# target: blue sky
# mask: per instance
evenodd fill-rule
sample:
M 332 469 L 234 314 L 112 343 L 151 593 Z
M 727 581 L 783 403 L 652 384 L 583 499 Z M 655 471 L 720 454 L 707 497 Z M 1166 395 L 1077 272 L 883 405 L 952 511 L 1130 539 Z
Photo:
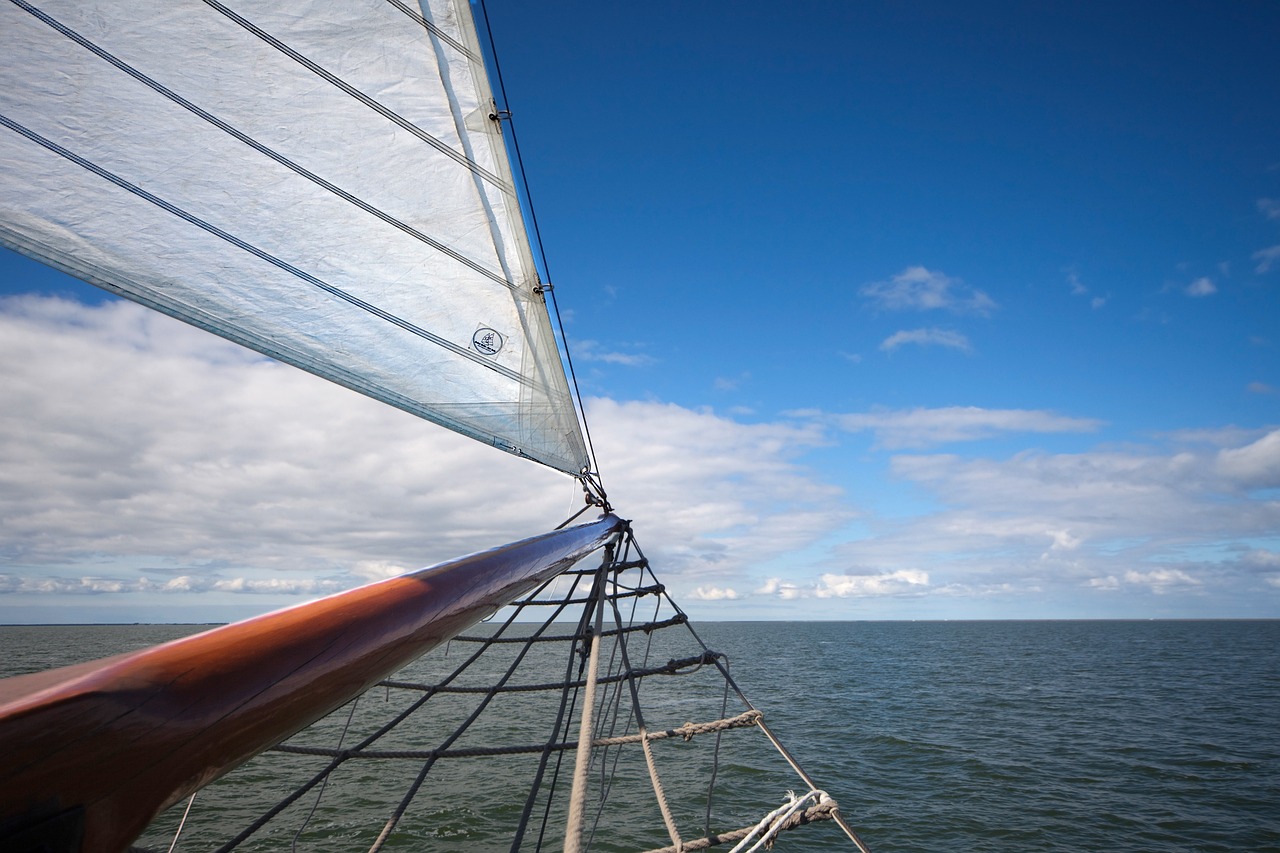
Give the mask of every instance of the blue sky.
M 489 13 L 543 239 L 610 494 L 682 604 L 697 618 L 895 618 L 1280 617 L 1280 53 L 1280 7 L 1270 3 L 1027 4 L 527 4 L 490 0 Z M 561 477 L 472 445 L 307 376 L 275 366 L 7 254 L 0 261 L 3 374 L 0 384 L 0 621 L 229 619 L 543 530 L 569 514 L 575 489 Z M 460 489 L 459 472 L 489 488 Z

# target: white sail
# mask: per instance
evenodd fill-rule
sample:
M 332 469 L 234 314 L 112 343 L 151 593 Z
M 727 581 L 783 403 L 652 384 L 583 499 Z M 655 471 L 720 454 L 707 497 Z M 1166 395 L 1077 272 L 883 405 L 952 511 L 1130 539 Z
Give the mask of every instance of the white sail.
M 466 0 L 109 0 L 7 0 L 0 7 L 0 242 L 98 285 L 452 429 L 572 474 L 587 466 L 586 451 L 545 307 Z

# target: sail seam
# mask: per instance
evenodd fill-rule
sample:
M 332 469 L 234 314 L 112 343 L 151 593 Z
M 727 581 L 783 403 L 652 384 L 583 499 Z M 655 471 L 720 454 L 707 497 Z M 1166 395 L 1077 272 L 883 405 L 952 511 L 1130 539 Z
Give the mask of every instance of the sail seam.
M 388 3 L 402 12 L 408 17 L 451 46 L 460 53 L 473 62 L 482 62 L 481 58 L 471 51 L 463 44 L 456 40 L 437 25 L 398 0 L 387 0 Z
M 294 349 L 269 344 L 263 337 L 226 327 L 189 306 L 179 307 L 123 285 L 100 270 L 50 254 L 40 245 L 0 225 L 0 245 L 38 260 L 54 268 L 149 308 L 180 320 L 274 359 L 307 371 L 342 386 L 469 437 L 492 445 L 512 454 L 571 473 L 566 463 L 545 461 L 531 456 L 493 433 L 480 430 L 462 420 L 447 416 L 438 405 L 427 407 L 416 400 L 365 380 L 347 370 L 338 370 Z
M 345 93 L 403 128 L 492 184 L 505 193 L 514 195 L 514 189 L 494 174 L 392 110 L 327 70 L 266 31 L 215 0 L 201 0 L 207 5 Z
M 485 267 L 435 239 L 303 167 L 178 94 L 24 0 L 10 0 L 50 27 L 169 100 L 302 177 L 329 191 L 377 218 L 456 260 L 478 273 L 516 292 L 520 289 L 506 277 Z
M 564 351 L 572 394 L 577 403 L 575 411 L 580 419 L 580 427 L 585 439 L 588 461 L 595 474 L 585 469 L 578 473 L 578 478 L 590 495 L 590 485 L 594 485 L 598 492 L 603 506 L 608 507 L 608 500 L 605 492 L 584 403 L 558 302 L 553 287 L 549 286 L 545 289 L 550 292 L 550 311 L 554 313 Z M 515 122 L 508 111 L 508 122 L 511 133 L 511 144 L 529 212 L 529 216 L 543 269 L 549 281 L 553 281 L 539 227 L 532 195 L 517 138 Z M 479 0 L 499 91 L 504 105 L 509 106 L 496 46 L 489 17 L 483 0 Z
M 509 379 L 527 385 L 531 380 L 503 366 L 486 360 L 463 347 L 390 313 L 306 272 L 236 236 L 217 227 L 57 144 L 0 113 L 0 123 L 50 151 L 94 173 L 127 191 L 196 226 L 207 232 L 352 305 Z
M 470 161 L 476 143 L 467 132 L 466 119 L 456 93 L 458 86 L 448 68 L 448 61 L 444 56 L 432 30 L 432 35 L 428 40 L 431 45 L 431 53 L 436 62 L 441 85 L 445 93 L 450 115 L 465 155 Z M 494 207 L 482 183 L 474 178 L 470 182 L 476 194 L 476 202 L 484 212 L 490 238 L 496 250 L 496 256 L 504 275 L 513 280 L 515 276 L 509 265 L 507 251 Z M 495 153 L 495 162 L 501 163 L 501 154 Z M 518 217 L 518 202 L 513 198 L 515 210 Z M 504 206 L 504 212 L 511 213 L 511 206 Z M 526 327 L 521 310 L 521 325 Z M 482 138 L 489 142 L 488 135 L 484 134 Z M 477 83 L 476 88 L 483 90 Z M 528 334 L 527 326 L 524 331 Z

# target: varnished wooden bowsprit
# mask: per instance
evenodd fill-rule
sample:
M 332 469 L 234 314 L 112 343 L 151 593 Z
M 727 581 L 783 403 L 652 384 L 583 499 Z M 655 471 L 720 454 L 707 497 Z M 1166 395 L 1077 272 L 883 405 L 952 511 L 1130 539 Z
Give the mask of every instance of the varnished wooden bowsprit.
M 102 852 L 124 850 L 162 810 L 346 702 L 407 663 L 596 550 L 620 529 L 621 522 L 610 514 L 592 523 L 563 530 L 133 653 L 0 682 L 0 849 Z

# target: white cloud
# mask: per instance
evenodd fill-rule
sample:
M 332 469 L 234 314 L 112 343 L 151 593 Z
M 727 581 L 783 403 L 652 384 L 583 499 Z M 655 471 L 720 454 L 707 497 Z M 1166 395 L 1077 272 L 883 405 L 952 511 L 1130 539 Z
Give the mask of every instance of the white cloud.
M 1274 615 L 1280 603 L 1274 596 L 1280 571 L 1280 546 L 1244 547 L 1245 542 L 1276 542 L 1280 525 L 1280 503 L 1269 497 L 1279 481 L 1280 429 L 1262 432 L 1225 429 L 1204 432 L 1192 446 L 1182 445 L 1192 434 L 1177 435 L 1174 445 L 1056 454 L 1028 450 L 1005 458 L 963 457 L 955 454 L 899 455 L 889 460 L 892 475 L 921 499 L 910 512 L 862 518 L 858 535 L 833 548 L 826 565 L 857 565 L 857 573 L 828 568 L 760 591 L 808 599 L 858 592 L 878 593 L 875 613 L 947 615 L 955 602 L 964 601 L 967 612 L 1082 616 L 1152 614 L 1212 615 L 1224 607 L 1258 615 Z M 908 584 L 908 580 L 915 572 L 927 574 L 927 583 Z
M 783 600 L 794 600 L 805 596 L 804 591 L 796 583 L 772 576 L 762 586 L 755 590 L 755 595 L 776 596 Z
M 914 344 L 924 346 L 941 346 L 955 349 L 965 352 L 970 352 L 972 348 L 967 338 L 962 334 L 954 331 L 935 328 L 924 328 L 920 329 L 898 331 L 880 344 L 880 350 L 891 352 L 904 344 Z
M 1184 290 L 1187 295 L 1193 297 L 1204 297 L 1217 293 L 1217 288 L 1211 280 L 1207 277 L 1201 277 L 1190 283 Z
M 1124 574 L 1124 581 L 1129 584 L 1148 587 L 1153 593 L 1164 594 L 1179 588 L 1200 586 L 1200 582 L 1183 571 L 1175 569 L 1156 569 L 1148 572 L 1129 571 Z
M 1067 279 L 1070 289 L 1071 294 L 1077 296 L 1083 296 L 1088 294 L 1088 289 L 1081 281 L 1076 271 L 1072 270 L 1067 270 Z
M 1273 395 L 1280 393 L 1280 389 L 1263 382 L 1253 381 L 1246 386 L 1246 390 L 1251 393 L 1263 395 Z
M 334 579 L 312 578 L 271 578 L 221 577 L 217 575 L 183 575 L 165 580 L 154 580 L 147 576 L 132 578 L 83 576 L 79 577 L 47 576 L 43 577 L 22 577 L 4 573 L 0 578 L 0 592 L 14 594 L 97 595 L 119 593 L 186 593 L 219 592 L 256 594 L 317 596 L 336 592 L 349 587 L 349 583 Z
M 24 297 L 0 302 L 0 498 L 0 570 L 10 577 L 0 590 L 84 592 L 308 593 L 349 586 L 546 531 L 581 507 L 581 491 L 571 479 L 502 453 L 128 303 L 113 302 L 94 308 L 66 301 Z M 714 413 L 661 404 L 595 399 L 586 403 L 611 498 L 621 514 L 637 520 L 641 546 L 663 566 L 663 578 L 709 589 L 731 589 L 735 573 L 822 536 L 850 519 L 839 492 L 797 463 L 797 455 L 827 440 L 819 424 L 741 424 Z
M 1006 460 L 964 459 L 949 455 L 896 456 L 891 463 L 897 475 L 934 489 L 947 501 L 986 511 L 986 518 L 1009 519 L 1049 507 L 1062 522 L 1034 527 L 1053 529 L 1078 516 L 1084 530 L 1122 530 L 1126 524 L 1166 529 L 1163 520 L 1176 521 L 1170 530 L 1205 530 L 1233 516 L 1237 523 L 1222 526 L 1223 530 L 1241 530 L 1248 511 L 1262 513 L 1255 518 L 1280 516 L 1280 505 L 1247 505 L 1247 491 L 1280 486 L 1280 429 L 1242 447 L 1207 451 L 1184 450 L 1170 453 L 1102 451 L 1075 454 L 1019 453 Z M 1202 506 L 1199 497 L 1214 498 Z
M 1271 431 L 1269 428 L 1247 429 L 1232 426 L 1219 428 L 1175 430 L 1162 437 L 1184 445 L 1197 445 L 1201 444 L 1224 448 L 1237 447 L 1253 442 L 1265 436 Z
M 929 590 L 930 582 L 928 572 L 911 569 L 902 569 L 893 571 L 862 574 L 827 572 L 821 574 L 815 582 L 803 584 L 774 577 L 769 579 L 754 591 L 756 595 L 776 597 L 784 601 L 803 599 L 866 598 L 921 594 Z
M 1071 295 L 1082 297 L 1089 296 L 1090 290 L 1083 283 L 1080 279 L 1077 272 L 1071 268 L 1066 271 Z M 1093 295 L 1089 299 L 1089 304 L 1092 309 L 1097 310 L 1105 306 L 1110 296 Z
M 726 392 L 736 390 L 742 385 L 750 380 L 751 374 L 745 371 L 735 377 L 718 377 L 714 382 L 714 390 Z
M 686 596 L 689 600 L 708 601 L 737 600 L 739 595 L 733 588 L 723 588 L 712 586 L 699 586 Z
M 1254 260 L 1259 261 L 1255 271 L 1260 274 L 1267 273 L 1276 261 L 1280 259 L 1280 245 L 1276 245 L 1256 252 L 1252 256 Z
M 365 581 L 378 581 L 402 574 L 415 568 L 414 566 L 382 560 L 363 560 L 358 562 L 349 570 L 350 574 Z
M 1048 530 L 1046 533 L 1052 540 L 1049 550 L 1041 555 L 1041 559 L 1048 559 L 1056 552 L 1073 551 L 1079 548 L 1084 540 L 1074 535 L 1068 530 Z
M 626 516 L 644 520 L 638 532 L 645 550 L 661 556 L 665 578 L 677 573 L 707 581 L 798 549 L 849 521 L 851 511 L 841 503 L 839 490 L 820 481 L 815 474 L 794 462 L 797 455 L 826 443 L 826 436 L 819 424 L 741 424 L 707 411 L 694 411 L 670 404 L 590 399 L 587 412 L 611 500 Z
M 1243 447 L 1220 450 L 1217 455 L 1215 471 L 1223 477 L 1224 482 L 1241 489 L 1257 489 L 1280 488 L 1280 430 L 1276 430 Z
M 920 266 L 913 266 L 885 281 L 871 283 L 861 288 L 859 293 L 879 307 L 888 310 L 943 310 L 960 314 L 989 315 L 998 305 L 984 292 L 965 285 L 961 280 Z
M 202 574 L 236 574 L 234 566 L 322 576 L 338 572 L 363 581 L 371 561 L 415 567 L 544 530 L 568 513 L 574 485 L 566 478 L 498 453 L 291 368 L 271 363 L 230 344 L 129 303 L 112 302 L 95 309 L 59 300 L 25 298 L 6 301 L 0 311 L 0 402 L 0 502 L 4 564 L 64 576 L 75 566 L 103 563 L 199 567 Z
M 574 359 L 579 361 L 604 363 L 635 367 L 646 366 L 656 363 L 656 359 L 648 355 L 636 353 L 629 353 L 605 349 L 600 342 L 588 339 L 572 341 L 572 348 L 571 353 Z
M 1251 548 L 1242 553 L 1239 558 L 1240 565 L 1256 572 L 1277 573 L 1266 577 L 1269 581 L 1280 577 L 1280 552 L 1257 548 Z
M 1257 203 L 1258 209 L 1267 219 L 1280 219 L 1280 201 L 1269 198 L 1260 198 Z
M 46 298 L 0 302 L 0 591 L 26 603 L 38 599 L 204 601 L 216 596 L 256 601 L 319 594 L 545 531 L 582 505 L 574 482 L 122 302 L 92 308 Z M 778 618 L 839 616 L 855 605 L 872 617 L 950 615 L 980 599 L 1001 615 L 1027 615 L 1026 607 L 1082 594 L 1112 601 L 1213 602 L 1232 589 L 1256 611 L 1277 591 L 1280 515 L 1280 430 L 1227 427 L 1162 435 L 1148 444 L 1062 455 L 1030 450 L 1000 458 L 918 453 L 889 459 L 891 479 L 858 484 L 860 471 L 831 471 L 868 503 L 908 490 L 913 498 L 877 515 L 852 509 L 851 498 L 804 464 L 809 451 L 827 452 L 831 429 L 871 430 L 880 448 L 915 448 L 1017 433 L 1088 432 L 1100 423 L 1037 410 L 920 409 L 837 415 L 809 412 L 791 422 L 739 423 L 716 412 L 658 403 L 592 399 L 586 405 L 610 495 L 623 517 L 636 518 L 639 541 L 665 583 L 699 601 L 734 601 L 735 612 Z
M 895 595 L 907 592 L 918 592 L 929 585 L 929 576 L 927 572 L 911 569 L 905 569 L 885 573 L 873 574 L 842 574 L 828 573 L 821 575 L 820 582 L 814 591 L 814 595 L 820 598 L 835 597 L 853 597 Z
M 1003 410 L 974 407 L 941 407 L 833 415 L 832 420 L 839 428 L 849 431 L 871 430 L 876 434 L 876 446 L 889 449 L 920 448 L 946 443 L 988 439 L 1003 433 L 1020 432 L 1049 433 L 1096 431 L 1102 424 L 1099 420 L 1067 417 L 1039 410 Z

